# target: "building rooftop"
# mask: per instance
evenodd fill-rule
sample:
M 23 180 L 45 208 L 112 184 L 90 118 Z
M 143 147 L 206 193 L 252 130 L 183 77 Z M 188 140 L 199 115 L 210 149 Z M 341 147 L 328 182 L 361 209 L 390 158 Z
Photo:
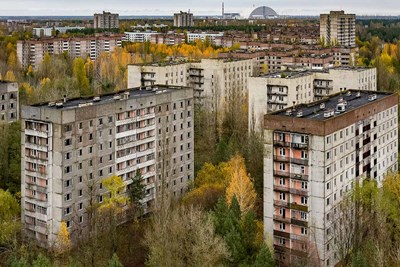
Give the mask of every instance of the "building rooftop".
M 101 105 L 118 101 L 124 100 L 135 99 L 148 96 L 169 93 L 183 89 L 191 89 L 188 87 L 171 86 L 161 85 L 155 85 L 150 87 L 142 87 L 134 88 L 123 90 L 116 92 L 105 94 L 98 96 L 85 97 L 70 99 L 65 98 L 57 101 L 36 104 L 31 106 L 59 110 L 66 110 L 80 108 L 84 107 L 97 105 Z
M 275 115 L 289 117 L 305 118 L 306 119 L 323 121 L 335 117 L 339 116 L 368 104 L 392 95 L 392 93 L 379 92 L 375 91 L 352 90 L 348 90 L 343 92 L 332 95 L 325 99 L 307 104 L 302 104 L 287 108 L 286 109 L 271 113 L 270 115 Z
M 312 72 L 308 70 L 304 71 L 283 71 L 268 73 L 261 76 L 259 77 L 266 78 L 287 78 L 285 79 L 297 78 L 307 76 L 312 74 Z

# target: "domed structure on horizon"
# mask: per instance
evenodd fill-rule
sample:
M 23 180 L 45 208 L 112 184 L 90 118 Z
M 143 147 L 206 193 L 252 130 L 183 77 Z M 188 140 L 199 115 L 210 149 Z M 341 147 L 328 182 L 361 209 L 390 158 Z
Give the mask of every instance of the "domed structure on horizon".
M 277 18 L 278 16 L 278 15 L 272 8 L 265 6 L 261 6 L 259 7 L 258 7 L 252 11 L 249 17 L 249 19 L 266 19 Z

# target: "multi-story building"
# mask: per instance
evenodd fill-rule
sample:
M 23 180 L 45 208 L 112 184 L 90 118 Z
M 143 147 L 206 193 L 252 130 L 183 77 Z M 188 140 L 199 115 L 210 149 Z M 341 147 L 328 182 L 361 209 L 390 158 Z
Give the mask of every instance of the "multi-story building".
M 153 36 L 155 36 L 159 34 L 158 32 L 154 31 L 146 31 L 144 32 L 138 31 L 134 32 L 125 32 L 125 41 L 133 42 L 137 42 L 141 43 L 146 42 L 151 42 Z
M 16 122 L 19 118 L 19 101 L 18 84 L 14 82 L 0 81 L 0 122 Z
M 189 12 L 184 12 L 180 11 L 180 13 L 175 13 L 174 16 L 174 24 L 173 22 L 174 27 L 190 27 L 194 26 L 193 14 Z
M 81 30 L 86 29 L 83 27 L 43 27 L 39 28 L 33 28 L 32 31 L 33 36 L 40 37 L 49 37 L 54 35 L 54 37 L 57 33 L 61 33 L 61 34 L 65 33 L 69 30 Z
M 217 43 L 221 44 L 221 38 L 223 38 L 224 34 L 223 32 L 215 33 L 206 33 L 208 32 L 194 33 L 196 32 L 190 33 L 191 32 L 187 33 L 187 40 L 189 43 L 194 42 L 197 40 L 208 41 L 212 44 L 217 45 Z
M 163 86 L 153 86 L 146 88 L 137 88 L 87 99 L 72 99 L 31 106 L 23 106 L 22 111 L 22 157 L 21 171 L 22 183 L 21 188 L 22 218 L 27 236 L 37 240 L 41 246 L 52 246 L 57 238 L 61 222 L 65 222 L 73 242 L 79 239 L 88 223 L 88 209 L 91 203 L 100 203 L 107 192 L 102 185 L 102 179 L 115 175 L 120 176 L 128 189 L 132 179 L 139 170 L 147 193 L 142 201 L 145 210 L 150 211 L 162 183 L 166 186 L 172 196 L 179 197 L 185 193 L 189 182 L 193 177 L 193 89 L 181 87 Z
M 158 84 L 185 86 L 194 88 L 194 96 L 197 103 L 201 103 L 206 105 L 212 109 L 218 109 L 224 105 L 234 93 L 240 93 L 243 97 L 247 95 L 247 83 L 249 78 L 253 75 L 255 70 L 252 59 L 243 60 L 223 59 L 203 59 L 199 62 L 183 62 L 172 64 L 128 65 L 128 87 L 147 86 Z
M 330 45 L 348 47 L 356 47 L 355 39 L 356 35 L 355 30 L 355 21 L 356 17 L 355 14 L 345 14 L 344 11 L 331 11 L 330 14 L 320 14 L 320 37 L 325 45 Z
M 103 13 L 98 13 L 94 14 L 94 23 L 93 27 L 96 29 L 112 29 L 119 28 L 119 14 L 115 14 L 108 12 L 103 11 Z
M 47 52 L 50 55 L 55 55 L 64 53 L 68 53 L 73 58 L 80 57 L 85 58 L 89 56 L 92 60 L 96 60 L 101 53 L 106 52 L 112 52 L 117 47 L 121 47 L 122 43 L 123 35 L 117 34 L 119 35 L 110 35 L 108 36 L 104 35 L 80 38 L 76 37 L 70 38 L 51 38 L 36 40 L 25 40 L 17 42 L 17 56 L 20 63 L 23 67 L 31 66 L 34 68 L 38 68 Z
M 309 71 L 272 73 L 256 77 L 251 77 L 248 84 L 249 100 L 249 128 L 260 129 L 264 114 L 286 108 L 294 104 L 305 104 L 320 100 L 329 95 L 348 89 L 353 89 L 377 91 L 377 77 L 376 68 L 352 67 L 337 67 L 322 71 Z
M 398 95 L 371 91 L 348 90 L 323 100 L 305 105 L 299 105 L 264 116 L 265 153 L 264 158 L 264 230 L 265 238 L 273 243 L 276 259 L 280 266 L 289 266 L 307 259 L 317 266 L 334 266 L 338 264 L 337 237 L 333 233 L 333 225 L 342 224 L 351 218 L 339 218 L 337 208 L 343 198 L 356 184 L 367 177 L 376 180 L 380 187 L 386 173 L 398 171 Z

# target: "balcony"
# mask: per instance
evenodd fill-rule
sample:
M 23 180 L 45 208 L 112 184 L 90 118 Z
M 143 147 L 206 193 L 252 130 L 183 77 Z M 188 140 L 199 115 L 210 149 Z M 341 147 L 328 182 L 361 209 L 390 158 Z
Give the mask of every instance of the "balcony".
M 275 235 L 273 236 L 283 237 L 289 239 L 291 235 L 290 233 L 285 232 L 277 230 L 274 230 L 273 234 Z
M 274 170 L 274 176 L 286 177 L 290 177 L 290 173 L 289 172 L 285 172 L 276 170 Z
M 308 148 L 308 143 L 291 143 L 291 147 L 293 148 L 300 149 Z
M 282 96 L 286 96 L 288 95 L 287 91 L 282 91 L 272 90 L 268 90 L 268 95 L 275 95 Z
M 308 222 L 306 221 L 295 218 L 292 218 L 290 222 L 292 223 L 290 224 L 292 224 L 304 227 L 308 227 Z
M 275 215 L 274 214 L 273 219 L 280 222 L 291 223 L 291 222 L 290 218 L 284 217 L 279 215 Z
M 290 188 L 290 193 L 292 194 L 303 195 L 307 196 L 308 194 L 308 190 L 306 189 L 300 189 Z
M 276 206 L 289 207 L 289 203 L 285 202 L 287 201 L 278 200 L 274 200 L 274 205 Z
M 277 185 L 274 185 L 274 190 L 276 191 L 285 192 L 289 192 L 290 188 L 289 190 L 289 187 Z
M 304 205 L 302 205 L 295 203 L 290 203 L 290 209 L 299 210 L 299 211 L 308 212 L 308 206 Z
M 282 156 L 274 155 L 274 160 L 280 162 L 287 162 L 296 164 L 301 165 L 308 165 L 308 159 L 301 159 L 288 157 Z
M 46 131 L 39 131 L 35 129 L 34 131 L 34 129 L 30 129 L 26 128 L 25 130 L 25 134 L 33 136 L 39 136 L 37 137 L 47 138 L 48 136 L 48 132 Z
M 289 147 L 290 146 L 290 142 L 286 142 L 277 140 L 274 140 L 274 145 L 285 147 Z

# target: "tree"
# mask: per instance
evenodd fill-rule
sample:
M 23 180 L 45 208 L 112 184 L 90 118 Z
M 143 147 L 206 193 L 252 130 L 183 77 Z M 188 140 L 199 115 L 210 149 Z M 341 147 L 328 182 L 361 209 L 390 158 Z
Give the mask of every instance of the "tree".
M 255 203 L 256 197 L 256 193 L 252 182 L 249 177 L 246 173 L 246 168 L 244 163 L 244 159 L 238 155 L 237 155 L 231 159 L 229 163 L 230 171 L 232 177 L 229 185 L 226 191 L 226 198 L 229 205 L 234 195 L 235 196 L 240 206 L 241 212 L 245 213 L 253 209 Z
M 39 254 L 35 260 L 33 261 L 32 266 L 33 267 L 52 267 L 52 263 L 51 263 L 50 259 L 43 255 L 44 254 L 39 253 Z
M 68 230 L 66 223 L 63 221 L 62 223 L 61 221 L 60 227 L 57 238 L 56 245 L 56 249 L 57 253 L 61 253 L 59 254 L 66 252 L 71 248 L 69 231 Z
M 74 60 L 74 62 L 73 71 L 76 84 L 80 92 L 81 96 L 86 96 L 91 94 L 90 86 L 89 85 L 89 81 L 87 77 L 84 60 L 79 57 Z
M 15 198 L 10 192 L 0 189 L 0 248 L 8 247 L 10 245 L 15 242 L 16 236 L 20 228 L 19 218 L 20 210 L 19 204 Z
M 273 267 L 275 266 L 275 262 L 273 257 L 270 251 L 266 245 L 264 244 L 261 248 L 257 254 L 256 259 L 253 265 L 251 266 L 256 267 Z
M 111 259 L 110 259 L 108 263 L 108 267 L 123 267 L 123 264 L 120 262 L 118 257 L 116 253 L 114 253 Z
M 143 183 L 142 182 L 142 178 L 139 168 L 136 172 L 135 176 L 131 177 L 132 182 L 129 186 L 129 192 L 130 202 L 134 209 L 141 209 L 142 205 L 141 200 L 144 198 L 145 194 L 145 187 Z
M 216 235 L 211 217 L 197 207 L 189 207 L 181 206 L 169 210 L 165 213 L 160 214 L 156 213 L 152 216 L 150 226 L 145 233 L 145 238 L 144 242 L 149 250 L 148 258 L 146 262 L 146 266 L 153 267 L 174 266 L 178 267 L 191 266 L 224 266 L 224 262 L 228 259 L 229 255 L 225 243 L 222 238 Z

